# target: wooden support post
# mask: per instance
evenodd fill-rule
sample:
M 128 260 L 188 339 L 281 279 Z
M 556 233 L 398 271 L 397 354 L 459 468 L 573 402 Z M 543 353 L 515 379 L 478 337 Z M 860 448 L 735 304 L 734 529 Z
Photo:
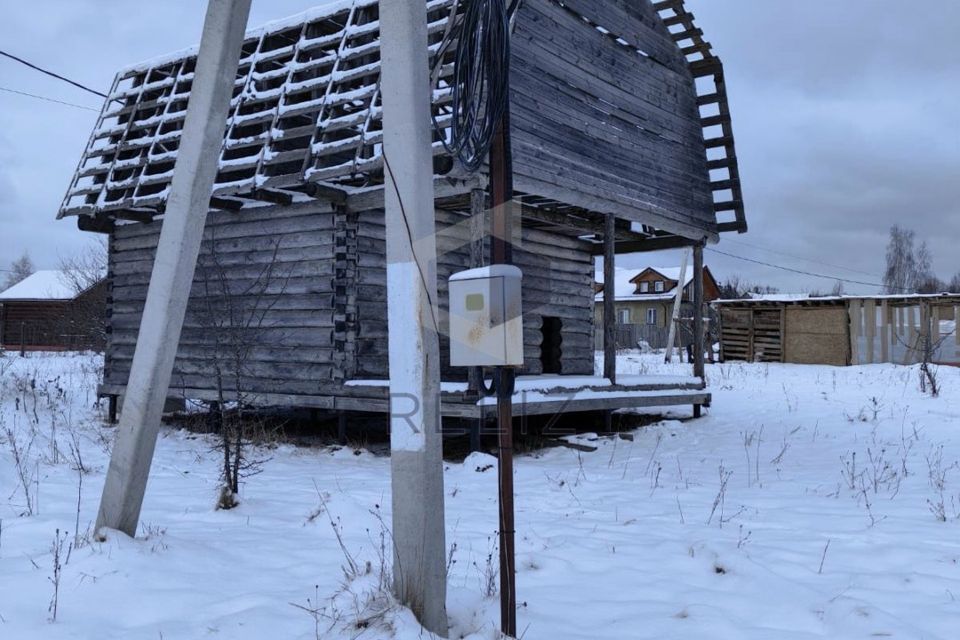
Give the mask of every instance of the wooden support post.
M 191 91 L 173 176 L 127 386 L 118 432 L 104 486 L 95 528 L 96 535 L 102 538 L 104 528 L 117 529 L 131 536 L 135 535 L 186 310 L 224 137 L 224 132 L 251 0 L 209 0 Z
M 905 352 L 904 364 L 910 364 L 918 362 L 919 350 L 919 335 L 918 328 L 917 307 L 911 306 L 906 310 L 907 318 L 907 325 L 906 329 L 907 335 L 907 348 Z
M 953 307 L 954 315 L 954 339 L 955 343 L 958 348 L 958 352 L 960 352 L 960 305 L 958 305 Z
M 108 396 L 108 423 L 112 425 L 117 423 L 118 403 L 118 397 L 115 393 Z
M 677 328 L 680 312 L 683 288 L 685 283 L 689 252 L 684 251 L 679 275 L 679 279 L 677 287 L 677 292 L 674 298 L 673 309 L 668 331 L 667 349 L 665 359 L 666 364 L 672 362 L 672 357 L 678 332 Z
M 444 638 L 449 630 L 446 609 L 446 556 L 440 392 L 439 312 L 437 280 L 436 225 L 431 138 L 427 13 L 425 3 L 405 0 L 381 0 L 379 7 L 381 52 L 381 92 L 383 107 L 383 145 L 386 236 L 388 341 L 389 357 L 393 567 L 393 592 L 399 602 L 411 609 L 425 629 Z
M 603 301 L 603 335 L 604 341 L 603 374 L 612 384 L 616 384 L 616 365 L 615 300 L 616 296 L 615 287 L 615 227 L 616 219 L 614 215 L 608 213 L 605 217 L 604 238 L 604 278 Z
M 693 247 L 693 298 L 694 348 L 693 353 L 694 357 L 693 370 L 694 376 L 705 379 L 704 346 L 704 332 L 703 313 L 704 309 L 703 272 L 703 244 L 699 243 Z
M 693 418 L 698 419 L 702 416 L 702 405 L 698 404 L 694 404 L 696 405 L 693 405 Z
M 25 323 L 21 321 L 20 326 L 20 356 L 25 358 Z
M 890 340 L 891 334 L 890 326 L 891 314 L 891 308 L 885 299 L 881 304 L 881 316 L 880 335 L 881 345 L 880 362 L 887 363 L 891 361 L 891 344 Z
M 929 302 L 930 308 L 929 312 L 930 318 L 930 332 L 932 345 L 936 345 L 939 341 L 940 337 L 940 326 L 939 307 Z
M 347 443 L 347 423 L 348 425 L 347 417 L 345 412 L 339 412 L 337 416 L 337 430 L 338 443 L 344 447 Z
M 485 420 L 483 417 L 470 420 L 470 448 L 471 452 L 477 452 L 481 451 L 482 445 L 481 435 L 482 433 Z
M 874 299 L 869 299 L 864 302 L 864 333 L 866 345 L 866 362 L 872 365 L 875 361 L 875 353 L 876 315 L 876 303 Z
M 856 365 L 860 364 L 859 355 L 859 337 L 861 329 L 861 301 L 853 299 L 849 301 L 849 319 L 850 357 L 850 365 Z

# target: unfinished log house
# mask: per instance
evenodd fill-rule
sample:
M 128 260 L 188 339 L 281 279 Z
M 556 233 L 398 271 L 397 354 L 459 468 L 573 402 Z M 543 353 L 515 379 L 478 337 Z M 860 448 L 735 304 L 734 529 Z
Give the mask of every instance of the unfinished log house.
M 525 363 L 518 386 L 526 412 L 551 412 L 562 399 L 567 411 L 664 404 L 706 404 L 710 400 L 701 378 L 614 380 L 594 376 L 594 256 L 716 242 L 721 232 L 746 230 L 722 68 L 681 0 L 523 0 L 513 21 L 511 110 L 516 209 L 522 217 L 513 257 L 523 271 Z M 241 385 L 261 403 L 343 411 L 387 411 L 387 337 L 378 7 L 376 0 L 341 0 L 249 32 L 243 46 L 204 241 L 173 377 L 171 395 L 215 399 L 210 363 L 224 343 L 216 336 L 253 328 Z M 196 53 L 193 49 L 135 65 L 118 72 L 58 216 L 75 217 L 81 230 L 109 234 L 109 333 L 103 395 L 124 394 L 193 76 Z M 434 155 L 441 311 L 446 308 L 447 276 L 487 261 L 486 173 L 468 175 L 445 152 L 442 141 L 449 118 L 451 59 L 436 60 L 440 42 L 463 6 L 451 0 L 427 0 L 433 69 Z M 444 367 L 443 413 L 463 417 L 487 415 L 494 407 L 466 391 L 466 371 Z M 441 336 L 443 360 L 448 363 L 446 340 Z M 613 234 L 604 233 L 606 219 L 612 221 Z

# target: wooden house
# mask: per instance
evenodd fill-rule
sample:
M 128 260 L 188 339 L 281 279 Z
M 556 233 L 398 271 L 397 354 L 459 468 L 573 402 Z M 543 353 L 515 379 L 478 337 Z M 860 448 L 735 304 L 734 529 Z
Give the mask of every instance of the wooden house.
M 680 278 L 681 267 L 648 267 L 641 270 L 617 268 L 614 286 L 616 316 L 615 322 L 620 325 L 640 324 L 660 328 L 668 328 Z M 693 290 L 694 272 L 689 266 L 685 275 L 681 301 L 683 317 L 693 317 Z M 720 297 L 719 287 L 708 267 L 704 266 L 702 274 L 703 290 L 703 304 L 708 304 Z M 596 323 L 603 323 L 602 301 L 605 289 L 603 283 L 598 283 L 596 299 Z
M 49 350 L 102 349 L 106 283 L 102 281 L 79 292 L 73 277 L 59 270 L 42 270 L 34 273 L 18 283 L 0 293 L 0 348 L 12 350 Z
M 719 312 L 721 327 L 721 359 L 728 361 L 775 362 L 842 366 L 881 363 L 913 364 L 921 361 L 929 343 L 930 360 L 939 364 L 960 365 L 960 334 L 956 331 L 960 296 L 956 294 L 811 297 L 805 294 L 770 294 L 744 300 L 719 300 L 714 303 Z
M 603 253 L 649 251 L 718 241 L 719 233 L 746 230 L 722 66 L 680 0 L 522 0 L 512 25 L 511 122 L 516 211 L 515 263 L 523 270 L 525 364 L 518 387 L 540 395 L 523 403 L 526 412 L 548 412 L 562 400 L 568 410 L 661 404 L 702 404 L 710 399 L 700 378 L 679 385 L 639 379 L 631 386 L 594 376 L 594 257 Z M 256 319 L 242 384 L 258 402 L 343 411 L 387 411 L 387 332 L 378 7 L 376 0 L 351 0 L 320 7 L 249 32 L 242 50 L 199 264 L 173 376 L 171 394 L 213 399 L 211 360 L 218 357 L 226 316 Z M 189 50 L 128 67 L 117 74 L 60 210 L 60 217 L 76 217 L 80 230 L 109 234 L 109 333 L 103 394 L 122 394 L 127 380 L 192 81 L 196 51 Z M 451 59 L 435 60 L 438 47 L 462 2 L 427 0 L 437 130 L 433 140 L 440 309 L 446 309 L 446 282 L 451 273 L 486 263 L 489 244 L 485 197 L 487 173 L 467 174 L 443 149 L 449 119 Z M 484 416 L 494 409 L 466 391 L 466 372 L 448 367 L 446 339 L 441 335 L 445 415 Z M 570 404 L 570 390 L 587 390 L 591 400 Z M 614 220 L 614 234 L 604 234 L 605 220 Z

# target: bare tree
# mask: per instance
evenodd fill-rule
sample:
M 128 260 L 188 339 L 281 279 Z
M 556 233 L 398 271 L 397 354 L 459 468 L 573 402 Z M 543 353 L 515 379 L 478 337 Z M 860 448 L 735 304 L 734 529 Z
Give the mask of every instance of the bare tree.
M 917 252 L 913 288 L 916 292 L 925 294 L 942 292 L 946 289 L 946 285 L 933 273 L 933 255 L 925 241 L 920 244 Z
M 957 294 L 960 293 L 960 272 L 957 272 L 951 279 L 949 285 L 948 283 L 947 289 L 949 292 Z
M 12 263 L 4 285 L 4 289 L 10 288 L 28 277 L 35 272 L 34 266 L 26 250 L 17 260 Z
M 87 245 L 83 250 L 70 256 L 60 258 L 59 267 L 63 278 L 75 295 L 74 299 L 62 320 L 61 334 L 77 336 L 78 346 L 97 349 L 102 349 L 106 342 L 106 318 L 107 288 L 103 283 L 107 273 L 107 244 L 105 239 L 101 239 Z
M 227 509 L 236 506 L 241 479 L 258 473 L 263 462 L 245 455 L 254 427 L 245 410 L 249 403 L 248 378 L 251 374 L 253 349 L 262 345 L 268 326 L 267 315 L 283 295 L 289 276 L 278 273 L 279 240 L 275 243 L 262 269 L 250 280 L 233 278 L 211 229 L 204 243 L 207 250 L 200 256 L 197 269 L 203 292 L 201 309 L 195 314 L 209 343 L 204 359 L 214 378 L 217 400 L 209 405 L 221 437 L 219 448 L 223 454 L 222 485 L 217 507 Z
M 884 275 L 884 285 L 887 294 L 900 294 L 912 291 L 916 269 L 916 258 L 914 248 L 915 234 L 913 230 L 894 225 L 890 230 L 890 234 L 886 252 L 886 267 Z

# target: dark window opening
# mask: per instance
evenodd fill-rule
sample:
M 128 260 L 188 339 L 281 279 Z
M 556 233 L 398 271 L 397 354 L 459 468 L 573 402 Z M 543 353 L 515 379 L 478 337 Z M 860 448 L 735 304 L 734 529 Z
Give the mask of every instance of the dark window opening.
M 542 322 L 541 359 L 542 373 L 547 374 L 560 374 L 561 370 L 562 348 L 561 350 L 562 338 L 562 322 L 559 318 L 553 317 L 543 317 Z

